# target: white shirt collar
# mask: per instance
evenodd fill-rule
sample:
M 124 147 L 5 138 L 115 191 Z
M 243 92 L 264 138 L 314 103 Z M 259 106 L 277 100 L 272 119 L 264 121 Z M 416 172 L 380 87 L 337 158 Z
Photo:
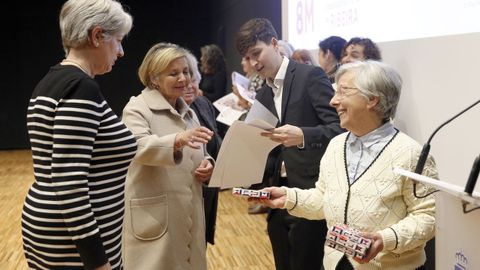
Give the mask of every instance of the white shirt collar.
M 284 56 L 280 67 L 273 81 L 273 83 L 271 80 L 267 79 L 266 81 L 269 86 L 274 90 L 281 88 L 282 85 L 285 78 L 286 73 L 289 62 L 289 59 L 285 57 Z
M 365 146 L 369 148 L 369 147 L 378 142 L 387 139 L 387 137 L 389 141 L 389 138 L 395 134 L 396 130 L 391 122 L 387 122 L 378 128 L 360 137 L 355 136 L 352 132 L 348 140 L 348 143 L 354 143 L 358 140 Z

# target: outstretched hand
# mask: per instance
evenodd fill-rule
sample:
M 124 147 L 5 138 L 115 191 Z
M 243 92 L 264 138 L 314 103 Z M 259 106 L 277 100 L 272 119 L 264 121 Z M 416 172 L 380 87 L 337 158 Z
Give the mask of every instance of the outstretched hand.
M 214 132 L 205 127 L 198 127 L 190 129 L 185 131 L 178 133 L 175 138 L 175 149 L 180 149 L 186 146 L 190 147 L 194 149 L 198 149 L 202 146 L 197 143 L 204 144 L 208 143 L 212 137 Z
M 260 191 L 265 191 L 270 192 L 270 199 L 250 198 L 249 197 L 249 201 L 254 201 L 268 206 L 271 208 L 283 208 L 284 205 L 286 200 L 286 192 L 283 188 L 277 187 L 268 187 L 263 189 Z

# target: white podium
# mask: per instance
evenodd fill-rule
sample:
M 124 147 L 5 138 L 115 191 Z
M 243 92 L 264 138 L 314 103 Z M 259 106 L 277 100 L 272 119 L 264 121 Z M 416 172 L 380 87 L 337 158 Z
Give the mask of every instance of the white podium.
M 467 210 L 480 206 L 480 193 L 474 192 L 471 197 L 463 191 L 463 187 L 444 182 L 395 167 L 394 172 L 435 188 L 441 191 L 436 194 L 436 234 L 435 238 L 436 266 L 436 270 L 480 270 L 480 209 L 465 214 L 463 206 L 467 202 Z

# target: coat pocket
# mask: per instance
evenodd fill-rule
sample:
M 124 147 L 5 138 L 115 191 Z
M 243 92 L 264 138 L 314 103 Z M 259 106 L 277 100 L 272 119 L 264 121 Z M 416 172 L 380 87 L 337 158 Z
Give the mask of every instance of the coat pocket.
M 130 202 L 131 222 L 133 235 L 140 240 L 154 240 L 160 238 L 166 233 L 168 225 L 168 210 L 167 195 L 165 194 L 160 196 L 136 199 L 131 199 Z

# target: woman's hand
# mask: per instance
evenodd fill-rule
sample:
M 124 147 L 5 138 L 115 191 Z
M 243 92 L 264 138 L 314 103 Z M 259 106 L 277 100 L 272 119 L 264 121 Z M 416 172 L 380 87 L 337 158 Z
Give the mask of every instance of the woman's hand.
M 207 128 L 203 127 L 198 127 L 196 128 L 190 129 L 183 132 L 178 133 L 175 138 L 174 146 L 176 150 L 179 150 L 186 146 L 190 147 L 194 149 L 200 149 L 201 145 L 196 143 L 206 144 L 210 140 L 214 133 Z
M 270 192 L 270 199 L 249 198 L 249 201 L 254 201 L 268 206 L 271 208 L 281 208 L 285 205 L 286 197 L 286 193 L 285 189 L 278 187 L 268 187 L 261 190 L 262 191 Z
M 370 247 L 367 251 L 366 255 L 363 259 L 359 259 L 355 257 L 354 256 L 354 260 L 361 264 L 366 263 L 367 263 L 374 258 L 378 253 L 382 251 L 384 247 L 383 240 L 382 236 L 378 233 L 373 233 L 363 232 L 359 234 L 364 237 L 372 240 L 372 243 Z
M 194 174 L 197 180 L 198 180 L 203 183 L 207 182 L 210 178 L 213 172 L 213 166 L 208 159 L 204 159 L 200 164 L 196 170 L 195 170 Z
M 110 270 L 112 269 L 110 264 L 108 261 L 107 263 L 99 267 L 95 268 L 95 270 Z

